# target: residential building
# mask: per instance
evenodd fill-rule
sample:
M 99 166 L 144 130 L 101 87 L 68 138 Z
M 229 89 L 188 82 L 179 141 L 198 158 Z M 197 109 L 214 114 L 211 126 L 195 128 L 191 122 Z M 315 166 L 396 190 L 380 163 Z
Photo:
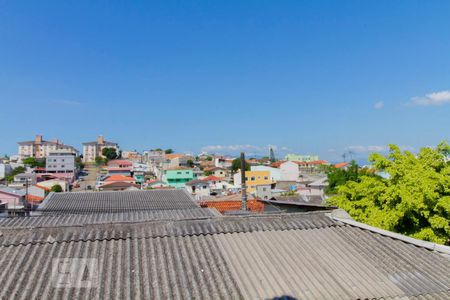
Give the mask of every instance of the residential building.
M 268 184 L 272 184 L 273 182 L 271 178 L 270 177 L 270 171 L 265 170 L 267 171 L 246 171 L 245 174 L 246 178 L 247 192 L 252 193 L 256 192 L 256 187 L 257 185 Z M 234 176 L 234 185 L 240 188 L 241 188 L 241 173 L 239 170 Z
M 193 169 L 181 168 L 183 167 L 179 167 L 177 168 L 169 169 L 164 171 L 162 180 L 169 185 L 176 188 L 181 188 L 185 187 L 185 184 L 190 181 L 194 179 Z
M 170 169 L 180 167 L 188 167 L 188 161 L 191 160 L 193 161 L 194 159 L 193 157 L 188 155 L 182 154 L 165 154 L 165 159 L 163 169 Z
M 141 187 L 137 184 L 136 184 L 129 182 L 118 181 L 116 182 L 112 182 L 103 184 L 103 185 L 98 187 L 99 190 L 102 191 L 126 191 L 139 190 L 140 188 Z
M 279 167 L 281 175 L 281 181 L 294 181 L 294 182 L 298 180 L 300 175 L 300 172 L 298 164 L 292 161 L 287 161 L 282 163 Z
M 129 161 L 136 162 L 142 162 L 143 160 L 143 155 L 136 151 L 122 151 L 121 156 L 124 159 L 131 160 Z
M 0 163 L 0 180 L 2 180 L 12 172 L 12 168 L 10 164 L 4 163 Z
M 78 154 L 78 151 L 73 147 L 62 143 L 58 140 L 49 141 L 43 140 L 42 135 L 36 135 L 35 140 L 31 141 L 18 142 L 19 146 L 18 149 L 18 153 L 21 161 L 25 158 L 32 157 L 39 159 L 46 158 L 50 152 L 58 150 L 64 150 L 72 153 L 76 155 Z
M 102 150 L 105 148 L 112 148 L 116 149 L 117 153 L 119 150 L 119 146 L 118 144 L 114 142 L 106 141 L 103 136 L 99 135 L 96 141 L 88 142 L 83 143 L 83 161 L 86 162 L 95 162 L 96 157 L 104 157 L 102 154 Z
M 255 196 L 259 199 L 270 199 L 275 196 L 279 196 L 284 193 L 286 192 L 286 190 L 280 189 L 275 188 L 275 184 L 263 184 L 259 185 L 256 185 L 256 187 Z
M 23 187 L 27 185 L 32 185 L 37 183 L 37 175 L 33 173 L 21 173 L 16 175 L 15 174 L 14 179 L 12 185 L 16 187 Z
M 207 173 L 208 173 L 213 176 L 218 177 L 225 179 L 228 179 L 230 172 L 228 169 L 221 167 L 214 167 L 210 168 L 206 168 L 203 170 Z
M 200 200 L 206 197 L 213 195 L 223 195 L 227 191 L 233 187 L 232 185 L 227 182 L 222 178 L 211 175 L 202 179 L 197 180 L 193 180 L 189 182 L 185 186 L 188 192 L 195 196 L 196 200 Z
M 307 155 L 291 154 L 287 154 L 285 158 L 285 160 L 291 161 L 308 162 L 317 161 L 319 160 L 319 156 L 317 155 Z
M 119 174 L 127 176 L 130 176 L 132 171 L 133 165 L 134 164 L 130 161 L 121 159 L 116 159 L 118 160 L 113 160 L 109 161 L 107 165 L 107 169 L 108 175 Z
M 144 185 L 145 188 L 148 189 L 158 189 L 171 188 L 168 184 L 160 180 L 148 180 Z
M 44 188 L 51 189 L 52 187 L 56 185 L 60 185 L 62 189 L 63 192 L 69 191 L 69 183 L 67 180 L 61 179 L 48 179 L 50 180 L 41 181 L 37 184 L 40 186 Z
M 270 179 L 274 182 L 281 180 L 281 173 L 280 169 L 271 167 L 269 166 L 263 166 L 259 165 L 257 166 L 251 166 L 251 171 L 269 171 L 270 173 Z
M 76 169 L 75 160 L 75 153 L 65 150 L 54 150 L 49 153 L 46 158 L 46 172 L 51 173 L 74 173 Z
M 214 159 L 214 163 L 215 167 L 226 168 L 231 168 L 233 159 L 228 157 L 220 156 L 215 156 Z
M 4 188 L 0 188 L 0 211 L 19 211 L 24 209 L 25 207 L 25 199 L 26 191 L 23 189 L 15 189 L 10 187 L 6 187 Z

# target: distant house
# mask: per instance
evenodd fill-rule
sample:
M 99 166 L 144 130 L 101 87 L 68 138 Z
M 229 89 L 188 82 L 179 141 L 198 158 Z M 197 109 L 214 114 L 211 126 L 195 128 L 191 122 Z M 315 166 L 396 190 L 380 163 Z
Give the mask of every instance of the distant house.
M 229 174 L 229 170 L 225 168 L 221 167 L 214 167 L 210 168 L 206 168 L 203 170 L 213 176 L 223 178 L 228 178 Z
M 290 161 L 286 161 L 279 165 L 281 181 L 297 181 L 299 178 L 300 174 L 299 165 L 294 162 Z
M 211 195 L 222 195 L 233 186 L 227 182 L 222 178 L 211 175 L 202 179 L 196 180 L 191 181 L 186 183 L 186 188 L 188 192 L 195 196 L 197 200 L 198 200 Z
M 83 143 L 83 161 L 86 162 L 95 162 L 96 157 L 103 157 L 102 152 L 104 148 L 113 148 L 117 150 L 115 151 L 119 151 L 119 146 L 117 143 L 106 141 L 103 136 L 98 136 L 97 140 L 96 141 L 88 142 Z
M 25 205 L 25 198 L 24 198 L 26 193 L 24 189 L 19 190 L 7 187 L 5 188 L 0 188 L 0 210 L 21 210 L 25 208 L 24 203 Z
M 276 181 L 281 180 L 281 173 L 280 169 L 271 167 L 269 166 L 263 166 L 260 165 L 256 166 L 251 166 L 251 171 L 268 171 L 270 174 L 270 178 L 273 182 Z
M 183 154 L 165 154 L 165 159 L 163 167 L 165 169 L 171 169 L 179 167 L 188 167 L 188 162 L 189 160 L 193 160 L 195 159 L 191 156 Z
M 41 181 L 38 184 L 38 185 L 45 188 L 50 189 L 54 186 L 56 185 L 60 185 L 62 189 L 63 192 L 69 191 L 69 184 L 66 180 L 62 179 L 49 179 L 51 180 Z
M 247 192 L 252 193 L 256 191 L 256 186 L 259 185 L 265 184 L 269 184 L 273 183 L 272 179 L 270 177 L 270 171 L 246 171 L 245 174 L 246 178 Z M 237 172 L 234 176 L 234 185 L 240 188 L 241 186 L 241 172 Z
M 97 188 L 101 191 L 116 191 L 135 190 L 139 190 L 140 186 L 136 184 L 129 182 L 120 181 L 116 181 L 116 182 L 105 183 Z
M 37 183 L 37 175 L 33 173 L 21 173 L 14 176 L 14 180 L 12 185 L 18 187 L 22 186 L 23 187 L 27 185 L 25 184 L 32 185 Z
M 338 163 L 334 165 L 335 168 L 342 169 L 347 169 L 349 165 L 349 163 L 347 162 L 340 162 L 342 163 Z
M 130 176 L 132 170 L 133 164 L 131 161 L 125 160 L 113 160 L 109 162 L 108 163 L 107 169 L 108 175 L 120 174 L 121 175 Z
M 317 161 L 319 160 L 319 156 L 317 155 L 306 155 L 292 154 L 288 154 L 285 156 L 285 160 L 289 161 L 308 162 Z
M 193 169 L 181 168 L 183 167 L 179 167 L 177 168 L 169 169 L 164 171 L 162 180 L 170 186 L 177 188 L 181 188 L 185 187 L 185 184 L 190 181 L 194 179 Z
M 150 189 L 160 189 L 169 188 L 170 186 L 166 183 L 160 180 L 149 180 L 151 181 L 147 181 L 144 185 L 145 188 Z
M 58 150 L 63 150 L 67 152 L 70 152 L 76 155 L 78 154 L 78 151 L 73 147 L 62 143 L 58 140 L 49 141 L 43 140 L 42 135 L 36 135 L 35 140 L 29 141 L 18 142 L 19 147 L 18 148 L 18 152 L 20 160 L 30 157 L 38 158 L 46 158 L 50 152 Z

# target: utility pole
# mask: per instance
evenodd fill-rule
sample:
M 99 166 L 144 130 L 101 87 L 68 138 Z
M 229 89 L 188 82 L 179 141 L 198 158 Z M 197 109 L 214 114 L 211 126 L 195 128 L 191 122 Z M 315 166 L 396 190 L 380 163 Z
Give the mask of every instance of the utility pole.
M 243 152 L 242 151 L 240 156 L 241 162 L 241 179 L 242 199 L 242 203 L 241 210 L 246 211 L 247 209 L 247 198 L 246 181 L 245 172 L 246 168 L 245 153 Z

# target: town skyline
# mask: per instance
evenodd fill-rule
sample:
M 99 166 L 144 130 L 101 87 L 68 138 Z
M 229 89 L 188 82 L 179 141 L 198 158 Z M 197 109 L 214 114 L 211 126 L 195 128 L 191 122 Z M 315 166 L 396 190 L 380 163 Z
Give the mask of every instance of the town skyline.
M 15 2 L 2 3 L 0 34 L 2 45 L 0 60 L 0 100 L 2 112 L 19 110 L 23 118 L 17 123 L 17 114 L 3 114 L 0 120 L 0 153 L 14 153 L 17 141 L 29 139 L 38 133 L 76 145 L 100 134 L 118 141 L 124 149 L 143 150 L 149 147 L 170 147 L 183 152 L 198 152 L 207 147 L 230 153 L 237 148 L 247 152 L 272 145 L 301 153 L 315 153 L 331 161 L 337 161 L 345 151 L 352 149 L 364 156 L 373 149 L 385 149 L 387 144 L 394 143 L 414 150 L 450 138 L 444 130 L 450 126 L 450 63 L 447 58 L 450 51 L 450 36 L 446 30 L 450 25 L 447 15 L 450 3 L 383 2 L 369 3 L 350 1 L 345 4 L 319 1 L 301 4 L 288 1 L 280 5 L 274 2 L 186 3 L 180 6 L 168 0 L 124 6 L 114 2 L 101 4 L 79 3 L 76 9 L 66 3 L 32 3 L 25 5 Z

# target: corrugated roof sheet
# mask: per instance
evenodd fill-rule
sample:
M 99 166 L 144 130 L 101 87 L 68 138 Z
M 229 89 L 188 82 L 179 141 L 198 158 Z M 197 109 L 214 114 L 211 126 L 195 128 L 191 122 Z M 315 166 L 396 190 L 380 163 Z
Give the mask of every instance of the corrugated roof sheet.
M 187 192 L 183 190 L 150 190 L 146 191 L 123 191 L 101 192 L 88 192 L 54 193 L 50 194 L 39 207 L 38 210 L 44 213 L 72 213 L 70 214 L 81 213 L 112 212 L 118 212 L 138 210 L 153 210 L 176 209 L 184 209 L 197 208 L 198 206 Z
M 0 298 L 74 298 L 97 299 L 103 298 L 190 299 L 194 298 L 211 299 L 262 299 L 289 296 L 301 299 L 346 299 L 399 298 L 416 297 L 422 299 L 450 298 L 450 258 L 432 251 L 328 218 L 324 213 L 315 212 L 264 216 L 240 216 L 193 220 L 150 222 L 130 224 L 94 225 L 78 227 L 35 229 L 2 229 L 0 252 Z M 52 279 L 53 258 L 91 258 L 97 260 L 98 282 L 94 288 L 55 288 Z
M 0 218 L 0 228 L 26 228 L 49 227 L 70 226 L 74 226 L 94 224 L 125 223 L 129 223 L 156 220 L 171 220 L 190 219 L 211 217 L 220 215 L 220 213 L 213 209 L 207 208 L 193 208 L 191 209 L 165 210 L 137 211 L 130 211 L 114 213 L 77 214 L 65 214 L 47 215 L 24 217 L 14 217 Z

